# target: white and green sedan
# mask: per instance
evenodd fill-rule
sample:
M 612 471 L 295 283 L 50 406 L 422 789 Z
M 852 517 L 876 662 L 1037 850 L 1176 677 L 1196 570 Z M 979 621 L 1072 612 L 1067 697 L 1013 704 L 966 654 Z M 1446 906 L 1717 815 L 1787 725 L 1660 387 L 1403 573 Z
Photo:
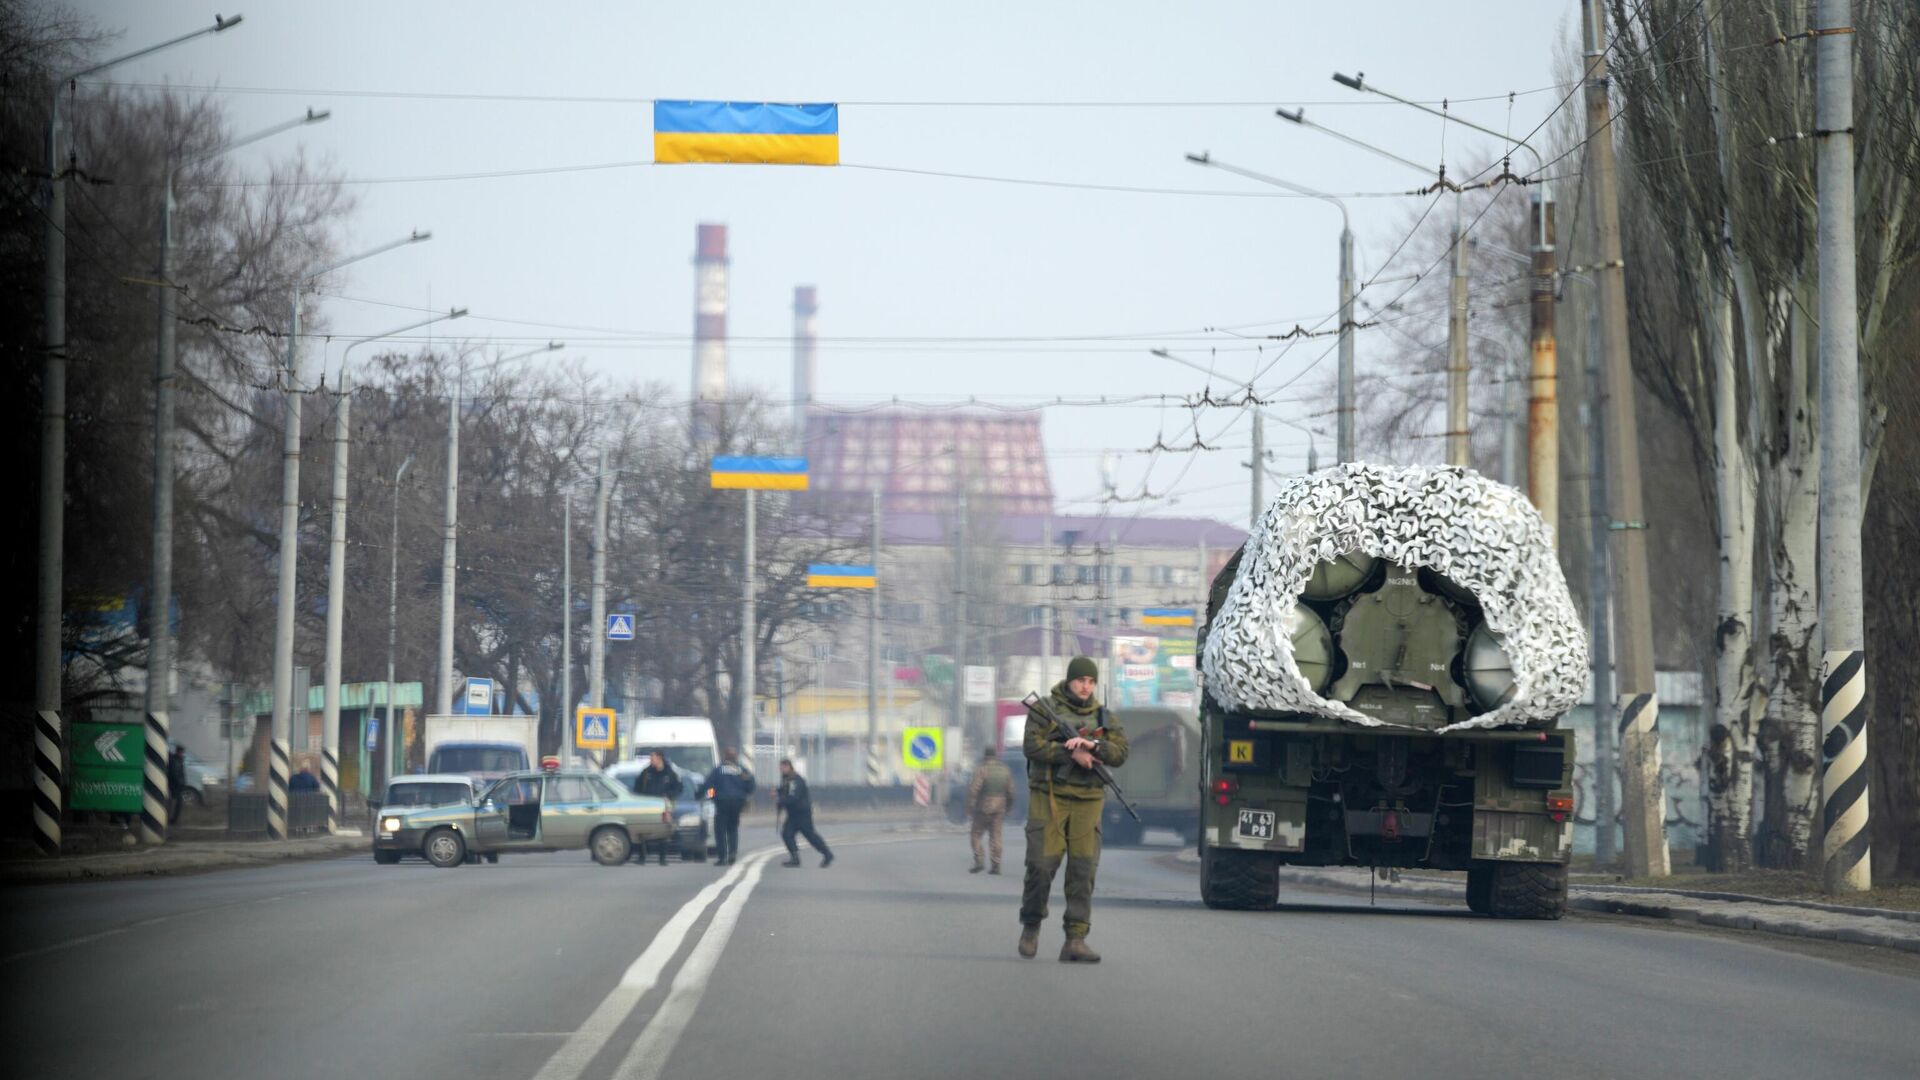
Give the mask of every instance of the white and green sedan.
M 518 772 L 498 780 L 471 801 L 458 805 L 393 809 L 379 814 L 374 841 L 375 853 L 420 854 L 437 867 L 456 867 L 477 855 L 495 859 L 502 852 L 588 849 L 596 861 L 609 867 L 625 864 L 635 844 L 668 838 L 674 826 L 666 800 L 624 791 L 598 774 L 584 771 Z

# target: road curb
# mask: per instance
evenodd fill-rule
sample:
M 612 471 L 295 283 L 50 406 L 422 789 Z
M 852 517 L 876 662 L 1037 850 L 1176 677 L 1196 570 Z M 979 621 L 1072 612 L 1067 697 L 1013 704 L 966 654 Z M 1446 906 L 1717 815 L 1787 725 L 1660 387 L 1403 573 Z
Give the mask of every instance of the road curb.
M 340 836 L 312 839 L 227 843 L 214 850 L 187 843 L 131 851 L 0 862 L 0 885 L 104 880 L 193 874 L 296 860 L 335 858 L 370 851 L 370 841 L 364 836 Z

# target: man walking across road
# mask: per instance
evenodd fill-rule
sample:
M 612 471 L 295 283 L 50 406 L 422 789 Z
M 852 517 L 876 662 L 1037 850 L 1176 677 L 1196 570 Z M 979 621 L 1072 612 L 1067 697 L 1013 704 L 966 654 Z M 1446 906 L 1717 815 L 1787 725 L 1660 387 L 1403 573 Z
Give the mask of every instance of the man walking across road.
M 708 776 L 708 796 L 715 808 L 715 832 L 716 866 L 731 865 L 737 857 L 739 846 L 739 821 L 745 803 L 755 790 L 755 780 L 752 773 L 739 763 L 737 748 L 727 747 L 722 750 L 722 761 Z
M 668 763 L 663 752 L 655 750 L 650 753 L 648 766 L 635 777 L 633 788 L 636 794 L 663 798 L 668 801 L 670 817 L 673 810 L 673 804 L 684 795 L 685 783 L 678 773 Z M 667 864 L 667 851 L 670 841 L 664 838 L 657 841 L 643 842 L 657 847 L 659 864 L 663 866 Z M 646 849 L 643 845 L 640 862 L 645 863 Z
M 1066 939 L 1059 957 L 1062 962 L 1098 963 L 1101 957 L 1086 945 L 1095 875 L 1101 850 L 1099 828 L 1104 801 L 1104 786 L 1092 767 L 1098 762 L 1114 768 L 1125 763 L 1129 742 L 1119 724 L 1094 697 L 1099 669 L 1091 658 L 1080 656 L 1069 662 L 1066 679 L 1051 690 L 1049 706 L 1079 733 L 1070 739 L 1035 712 L 1028 712 L 1023 748 L 1028 761 L 1030 796 L 1026 829 L 1026 869 L 1020 917 L 1023 929 L 1017 949 L 1027 959 L 1037 954 L 1039 930 L 1046 917 L 1051 883 L 1063 857 L 1066 861 L 1064 929 Z
M 1000 874 L 1003 850 L 1003 826 L 1012 792 L 1012 772 L 1000 761 L 994 748 L 989 746 L 984 750 L 982 764 L 976 771 L 969 785 L 967 797 L 967 811 L 970 818 L 970 842 L 974 861 L 969 873 L 980 873 L 983 869 L 983 833 L 987 835 L 992 874 Z
M 777 796 L 777 811 L 785 813 L 785 821 L 781 831 L 781 837 L 789 852 L 789 859 L 781 865 L 790 868 L 799 867 L 801 863 L 795 834 L 805 837 L 810 845 L 822 856 L 819 867 L 826 868 L 833 862 L 833 854 L 813 826 L 811 798 L 806 780 L 796 772 L 790 759 L 782 758 L 779 763 L 780 781 Z
M 169 822 L 176 825 L 180 821 L 184 808 L 184 798 L 187 787 L 185 749 L 176 744 L 173 748 L 168 761 L 167 772 L 169 795 Z

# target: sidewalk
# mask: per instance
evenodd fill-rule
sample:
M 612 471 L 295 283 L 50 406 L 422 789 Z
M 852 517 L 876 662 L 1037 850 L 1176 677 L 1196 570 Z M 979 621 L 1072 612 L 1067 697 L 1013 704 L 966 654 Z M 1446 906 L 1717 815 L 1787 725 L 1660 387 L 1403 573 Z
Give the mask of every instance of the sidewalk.
M 14 884 L 186 874 L 276 863 L 292 859 L 332 858 L 357 853 L 364 855 L 370 850 L 370 842 L 364 834 L 305 837 L 283 841 L 177 840 L 164 845 L 54 858 L 19 858 L 0 860 L 0 883 Z
M 1805 938 L 1878 946 L 1920 955 L 1920 912 L 1855 907 L 1727 893 L 1709 893 L 1675 889 L 1575 883 L 1569 887 L 1569 909 L 1646 917 Z M 1380 897 L 1445 901 L 1465 906 L 1465 877 L 1403 872 L 1393 881 L 1371 882 L 1372 872 L 1362 868 L 1282 868 L 1282 883 L 1357 893 L 1372 891 Z M 1198 864 L 1197 854 L 1187 849 L 1175 857 L 1183 863 Z

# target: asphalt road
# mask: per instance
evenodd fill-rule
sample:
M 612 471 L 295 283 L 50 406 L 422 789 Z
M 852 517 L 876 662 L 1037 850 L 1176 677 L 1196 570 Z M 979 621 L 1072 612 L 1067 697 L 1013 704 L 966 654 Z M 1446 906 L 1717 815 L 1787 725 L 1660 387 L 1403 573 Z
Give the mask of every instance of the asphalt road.
M 1004 877 L 966 874 L 965 838 L 821 822 L 840 859 L 828 870 L 751 857 L 730 870 L 704 865 L 597 868 L 583 853 L 512 858 L 451 871 L 341 859 L 168 879 L 35 886 L 4 890 L 0 1025 L 13 1075 L 38 1077 L 397 1076 L 563 1080 L 606 1077 L 1469 1076 L 1913 1077 L 1920 1054 L 1920 965 L 1782 948 L 1756 937 L 1680 932 L 1625 920 L 1574 917 L 1557 924 L 1495 922 L 1459 909 L 1300 892 L 1275 913 L 1211 913 L 1196 902 L 1194 872 L 1164 849 L 1109 851 L 1103 864 L 1092 939 L 1107 961 L 1094 967 L 1056 963 L 1058 900 L 1037 961 L 1017 958 L 1018 837 Z M 762 828 L 748 831 L 750 852 L 773 843 Z

